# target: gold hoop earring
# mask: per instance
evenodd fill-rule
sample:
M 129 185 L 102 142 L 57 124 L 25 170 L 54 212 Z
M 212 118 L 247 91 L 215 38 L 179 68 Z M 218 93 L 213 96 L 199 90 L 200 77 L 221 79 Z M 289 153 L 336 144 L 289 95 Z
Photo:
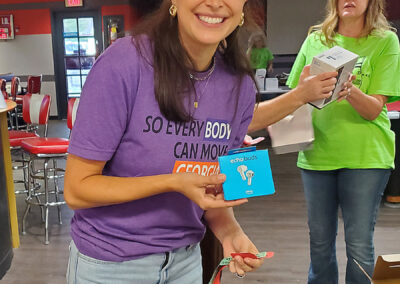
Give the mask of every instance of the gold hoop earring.
M 177 7 L 173 4 L 172 3 L 169 9 L 169 12 L 172 17 L 175 17 L 177 13 Z
M 243 12 L 242 12 L 241 16 L 241 20 L 240 21 L 239 26 L 242 27 L 245 21 L 245 17 L 243 16 L 245 16 Z

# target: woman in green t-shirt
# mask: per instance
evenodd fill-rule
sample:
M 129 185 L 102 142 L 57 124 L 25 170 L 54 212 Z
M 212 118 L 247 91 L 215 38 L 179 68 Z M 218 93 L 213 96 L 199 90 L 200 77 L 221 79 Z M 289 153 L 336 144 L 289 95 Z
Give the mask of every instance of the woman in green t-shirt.
M 259 69 L 266 69 L 267 73 L 270 74 L 273 72 L 273 61 L 274 57 L 271 51 L 267 47 L 265 34 L 262 32 L 256 32 L 250 36 L 249 41 L 249 46 L 247 52 L 246 52 L 251 64 L 251 66 L 254 70 Z
M 338 208 L 341 208 L 344 225 L 347 258 L 346 283 L 371 283 L 356 264 L 361 265 L 366 272 L 372 275 L 374 266 L 374 252 L 373 237 L 374 227 L 381 198 L 394 165 L 395 135 L 390 129 L 390 122 L 387 116 L 386 102 L 395 100 L 400 94 L 399 79 L 400 75 L 399 52 L 399 40 L 384 16 L 384 0 L 327 0 L 328 13 L 322 24 L 312 27 L 309 35 L 303 44 L 295 62 L 288 81 L 290 87 L 296 87 L 302 68 L 311 62 L 313 57 L 335 45 L 338 45 L 360 56 L 353 73 L 353 77 L 344 85 L 339 99 L 320 110 L 314 109 L 312 114 L 315 139 L 313 149 L 301 152 L 298 158 L 298 166 L 301 170 L 308 211 L 308 221 L 310 232 L 310 249 L 311 260 L 308 283 L 338 283 L 338 271 L 335 245 L 338 223 Z

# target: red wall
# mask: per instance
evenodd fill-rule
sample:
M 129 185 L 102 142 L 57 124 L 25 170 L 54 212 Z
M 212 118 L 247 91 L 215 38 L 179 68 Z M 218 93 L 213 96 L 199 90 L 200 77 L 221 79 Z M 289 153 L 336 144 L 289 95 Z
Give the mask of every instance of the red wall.
M 38 9 L 36 10 L 28 10 L 0 11 L 1 14 L 12 14 L 14 18 L 14 27 L 16 35 L 23 35 L 46 34 L 51 34 L 51 26 L 50 9 Z
M 130 31 L 137 22 L 139 18 L 139 17 L 134 9 L 129 5 L 115 5 L 113 6 L 102 6 L 101 11 L 102 17 L 104 16 L 117 15 L 123 15 L 124 17 L 124 27 L 126 31 Z
M 31 9 L 29 10 L 16 10 L 10 11 L 0 10 L 0 14 L 12 14 L 14 18 L 15 35 L 51 34 L 51 14 L 50 9 Z M 110 15 L 124 15 L 125 24 L 124 22 L 125 30 L 131 30 L 139 18 L 134 9 L 129 5 L 114 5 L 112 6 L 105 6 L 101 7 L 101 16 Z M 0 4 L 15 4 L 28 3 L 51 2 L 64 2 L 64 0 L 0 0 Z
M 64 0 L 0 0 L 0 4 L 15 4 L 28 3 L 32 3 L 49 2 L 64 2 Z

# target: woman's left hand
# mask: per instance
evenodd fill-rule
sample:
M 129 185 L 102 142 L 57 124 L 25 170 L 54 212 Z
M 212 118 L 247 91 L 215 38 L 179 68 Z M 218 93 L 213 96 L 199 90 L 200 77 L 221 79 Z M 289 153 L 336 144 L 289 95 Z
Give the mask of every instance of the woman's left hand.
M 352 82 L 354 81 L 356 77 L 355 75 L 350 75 L 348 81 L 347 81 L 344 83 L 343 88 L 338 94 L 338 96 L 337 101 L 339 102 L 343 100 L 348 98 L 352 94 L 353 88 L 357 88 L 355 87 L 354 87 Z
M 230 257 L 232 253 L 251 253 L 255 254 L 260 253 L 244 232 L 240 230 L 225 237 L 222 243 L 223 248 L 224 252 L 224 257 Z M 229 265 L 229 269 L 232 273 L 236 273 L 238 277 L 245 276 L 246 273 L 255 270 L 261 266 L 263 262 L 263 259 L 242 258 L 241 256 L 236 256 L 232 260 Z

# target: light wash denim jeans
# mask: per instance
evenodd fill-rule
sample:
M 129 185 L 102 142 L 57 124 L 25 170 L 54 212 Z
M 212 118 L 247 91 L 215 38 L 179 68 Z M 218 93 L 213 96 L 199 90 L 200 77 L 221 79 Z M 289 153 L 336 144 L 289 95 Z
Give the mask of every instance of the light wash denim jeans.
M 114 262 L 98 260 L 87 256 L 80 253 L 72 240 L 70 247 L 70 253 L 67 272 L 67 284 L 84 284 L 88 283 L 109 284 L 181 284 L 202 284 L 202 268 L 200 248 L 199 244 L 194 245 L 172 251 L 167 253 L 157 254 L 134 260 L 122 262 Z
M 355 263 L 354 258 L 371 276 L 374 268 L 374 253 L 373 234 L 378 210 L 383 193 L 391 173 L 391 169 L 341 169 L 329 171 L 319 171 L 301 170 L 308 211 L 308 222 L 310 233 L 310 253 L 311 261 L 308 278 L 308 284 L 338 284 L 338 269 L 336 255 L 336 239 L 338 223 L 338 209 L 340 205 L 343 216 L 347 258 L 346 279 L 346 284 L 369 284 L 370 282 Z

